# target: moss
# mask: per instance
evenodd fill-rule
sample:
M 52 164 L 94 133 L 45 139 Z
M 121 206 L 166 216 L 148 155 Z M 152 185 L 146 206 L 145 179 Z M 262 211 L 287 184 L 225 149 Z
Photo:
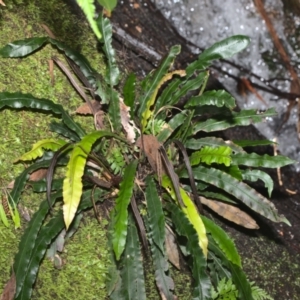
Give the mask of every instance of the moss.
M 57 299 L 71 300 L 76 299 L 105 299 L 105 288 L 104 284 L 107 271 L 108 259 L 108 253 L 106 249 L 106 241 L 105 222 L 100 226 L 95 219 L 91 219 L 88 217 L 79 229 L 77 233 L 67 242 L 64 252 L 61 257 L 65 263 L 60 270 L 54 268 L 53 263 L 47 258 L 41 267 L 32 298 L 40 300 Z
M 1 28 L 0 45 L 5 45 L 11 41 L 36 36 L 45 36 L 46 34 L 40 23 L 46 24 L 53 30 L 54 34 L 68 45 L 78 49 L 82 48 L 84 54 L 89 58 L 92 65 L 100 71 L 103 66 L 102 57 L 96 50 L 96 41 L 87 24 L 70 13 L 70 8 L 60 1 L 53 0 L 49 1 L 22 1 L 16 2 L 6 1 L 7 8 L 1 10 Z M 35 54 L 22 59 L 0 59 L 0 91 L 31 93 L 34 97 L 50 99 L 61 104 L 72 113 L 82 102 L 76 92 L 70 85 L 67 79 L 56 66 L 54 70 L 55 86 L 51 85 L 50 81 L 48 61 L 53 54 L 64 60 L 63 55 L 58 53 L 50 44 Z M 31 148 L 33 143 L 43 138 L 48 138 L 54 135 L 47 130 L 51 116 L 40 113 L 35 113 L 24 110 L 20 112 L 1 109 L 1 119 L 0 136 L 4 138 L 0 146 L 0 159 L 2 170 L 0 181 L 2 188 L 22 170 L 22 166 L 12 165 L 13 161 L 23 153 Z
M 40 24 L 44 23 L 52 30 L 57 37 L 70 46 L 79 50 L 88 57 L 91 64 L 100 72 L 103 67 L 102 56 L 96 49 L 96 41 L 87 23 L 71 13 L 69 8 L 63 1 L 55 0 L 14 1 L 6 0 L 6 7 L 0 7 L 0 48 L 11 41 L 37 36 L 45 36 L 46 34 Z M 77 274 L 76 288 L 78 292 L 85 294 L 87 299 L 92 299 L 90 295 L 103 295 L 103 278 L 106 268 L 106 248 L 103 228 L 99 229 L 92 221 L 79 230 L 88 236 L 87 231 L 90 231 L 90 239 L 89 243 L 80 232 L 77 239 L 76 235 L 67 247 L 68 253 L 62 254 L 67 262 L 62 271 L 55 270 L 49 260 L 44 260 L 39 275 L 35 299 L 52 299 L 51 292 L 57 290 L 55 286 L 50 284 L 49 277 L 52 281 L 58 278 L 60 299 L 66 299 L 66 293 L 71 298 L 77 298 L 77 295 L 69 291 L 74 275 Z M 47 45 L 33 55 L 20 59 L 6 59 L 0 58 L 0 91 L 30 93 L 36 97 L 49 99 L 61 104 L 71 113 L 83 102 L 71 85 L 68 80 L 56 66 L 54 70 L 55 86 L 51 85 L 50 81 L 48 61 L 53 54 L 64 60 L 63 55 L 50 45 Z M 48 129 L 49 122 L 54 116 L 26 110 L 19 111 L 5 108 L 0 110 L 0 118 L 1 122 L 0 131 L 1 140 L 0 147 L 0 163 L 1 167 L 0 182 L 0 193 L 25 167 L 21 164 L 13 163 L 19 156 L 30 149 L 34 143 L 41 139 L 54 136 Z M 9 277 L 10 271 L 22 232 L 27 226 L 23 222 L 21 230 L 15 231 L 13 225 L 6 229 L 0 221 L 0 232 L 1 238 L 0 249 L 1 253 L 0 264 L 0 292 Z M 26 188 L 21 197 L 20 203 L 32 211 L 36 210 L 45 194 L 37 194 L 33 195 L 30 188 Z M 79 272 L 80 268 L 84 270 L 89 270 L 94 279 Z M 100 261 L 93 266 L 86 265 L 92 261 L 95 262 L 97 257 Z M 83 118 L 79 121 L 84 123 L 91 122 L 87 118 Z M 88 256 L 84 249 L 91 253 L 95 253 Z M 93 285 L 97 285 L 94 290 L 89 289 Z M 79 256 L 74 255 L 77 251 L 81 252 Z M 47 291 L 51 285 L 52 289 Z M 75 248 L 72 250 L 73 243 Z

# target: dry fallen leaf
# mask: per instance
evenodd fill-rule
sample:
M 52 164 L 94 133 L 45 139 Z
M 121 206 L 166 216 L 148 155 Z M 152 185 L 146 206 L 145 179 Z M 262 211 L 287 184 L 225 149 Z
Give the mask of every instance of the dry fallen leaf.
M 127 134 L 127 139 L 130 143 L 134 143 L 135 141 L 136 136 L 136 132 L 139 132 L 139 130 L 131 120 L 130 117 L 130 113 L 129 115 L 130 108 L 124 104 L 123 100 L 121 97 L 119 103 L 120 103 L 120 107 L 121 123 L 123 127 Z
M 246 213 L 242 211 L 237 207 L 218 201 L 207 199 L 203 197 L 201 197 L 201 202 L 208 207 L 224 218 L 237 224 L 249 229 L 258 229 L 259 227 L 255 221 L 251 216 Z
M 0 1 L 0 5 L 5 6 L 6 6 L 4 2 L 1 0 Z
M 92 112 L 88 104 L 85 101 L 85 103 L 78 107 L 76 111 L 76 113 L 86 115 L 92 115 Z M 93 100 L 91 101 L 90 101 L 95 110 L 95 111 L 99 111 L 101 107 L 101 105 L 99 101 Z
M 166 253 L 169 261 L 179 270 L 180 270 L 179 252 L 178 249 L 177 245 L 175 241 L 175 237 L 173 232 L 172 232 L 170 228 L 166 227 L 165 230 L 165 241 Z
M 46 177 L 47 172 L 47 168 L 42 168 L 37 170 L 32 173 L 31 174 L 29 178 L 30 181 L 38 181 Z
M 30 181 L 37 181 L 42 179 L 46 177 L 47 171 L 48 170 L 44 168 L 36 170 L 32 173 L 31 174 L 29 178 Z M 15 180 L 11 181 L 7 186 L 7 189 L 13 189 L 14 187 Z
M 15 295 L 16 289 L 16 278 L 14 272 L 11 276 L 11 277 L 6 284 L 2 293 L 0 297 L 0 300 L 13 300 Z
M 153 170 L 156 172 L 158 171 L 158 157 L 160 157 L 159 148 L 160 150 L 161 145 L 155 136 L 151 135 L 143 135 L 143 143 L 141 137 L 138 138 L 135 145 L 144 150 L 146 156 Z

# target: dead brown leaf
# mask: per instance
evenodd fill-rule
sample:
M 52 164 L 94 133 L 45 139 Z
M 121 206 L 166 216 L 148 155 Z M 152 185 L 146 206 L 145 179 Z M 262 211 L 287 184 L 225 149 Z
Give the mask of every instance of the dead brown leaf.
M 253 218 L 249 215 L 241 210 L 237 207 L 218 201 L 207 199 L 203 197 L 201 197 L 201 202 L 208 207 L 224 218 L 237 224 L 249 229 L 258 229 L 259 227 Z
M 47 172 L 47 168 L 42 168 L 37 170 L 32 173 L 31 174 L 29 178 L 30 181 L 38 181 L 46 177 Z
M 130 143 L 134 143 L 135 141 L 136 136 L 136 132 L 139 132 L 139 130 L 131 120 L 130 117 L 130 113 L 129 115 L 130 108 L 124 104 L 123 100 L 121 97 L 119 103 L 120 103 L 120 107 L 121 123 L 127 135 L 127 139 Z
M 6 6 L 4 2 L 1 0 L 0 1 L 0 5 L 5 6 Z
M 85 102 L 85 103 L 78 107 L 75 112 L 78 114 L 87 115 L 91 115 L 94 113 L 91 110 L 89 105 Z M 95 110 L 96 111 L 100 111 L 101 107 L 101 105 L 99 101 L 93 100 L 91 101 L 90 101 L 92 106 Z
M 179 270 L 180 270 L 180 266 L 179 253 L 177 245 L 175 241 L 175 237 L 173 232 L 172 232 L 170 228 L 166 227 L 165 230 L 165 241 L 166 253 L 168 257 L 168 260 Z
M 160 158 L 160 154 L 159 150 L 161 146 L 160 142 L 157 139 L 154 135 L 143 135 L 143 142 L 141 137 L 137 138 L 136 145 L 144 151 L 147 158 L 153 170 L 157 173 L 158 171 L 158 158 Z M 166 173 L 165 171 L 164 174 Z
M 11 277 L 6 284 L 2 293 L 0 297 L 0 300 L 13 300 L 15 295 L 16 289 L 16 278 L 14 272 L 11 276 Z

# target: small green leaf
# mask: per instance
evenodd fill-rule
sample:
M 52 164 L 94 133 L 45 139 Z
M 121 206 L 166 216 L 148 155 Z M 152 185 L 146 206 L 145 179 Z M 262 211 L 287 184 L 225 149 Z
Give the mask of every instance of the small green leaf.
M 226 166 L 230 166 L 232 149 L 226 146 L 221 146 L 217 148 L 216 148 L 205 146 L 199 151 L 193 152 L 191 156 L 190 161 L 191 165 L 197 165 L 201 162 L 211 165 L 212 163 L 223 164 Z
M 117 3 L 117 0 L 98 0 L 99 4 L 103 6 L 109 13 L 113 11 L 112 10 L 116 7 Z
M 266 173 L 260 170 L 251 170 L 247 169 L 240 172 L 242 172 L 242 176 L 244 180 L 248 180 L 254 182 L 258 181 L 256 180 L 261 180 L 264 182 L 265 186 L 268 190 L 268 194 L 270 198 L 272 193 L 274 184 L 272 178 Z
M 116 259 L 119 260 L 124 250 L 125 246 L 127 233 L 128 215 L 128 206 L 130 202 L 132 196 L 137 165 L 137 161 L 133 161 L 125 168 L 123 179 L 120 185 L 120 189 L 116 201 L 115 210 L 115 214 L 114 218 L 115 222 L 114 226 L 114 230 L 112 234 L 112 239 L 113 249 L 115 253 Z
M 249 153 L 237 153 L 233 155 L 232 156 L 232 164 L 243 165 L 254 167 L 278 168 L 291 164 L 296 163 L 296 161 L 292 160 L 287 157 L 279 155 L 277 156 L 270 156 L 266 154 L 261 156 L 255 153 L 247 154 Z
M 229 93 L 224 90 L 211 90 L 213 91 L 208 91 L 199 96 L 195 96 L 193 97 L 186 103 L 185 108 L 198 106 L 209 105 L 213 105 L 219 107 L 225 106 L 229 108 L 229 109 L 233 109 L 236 105 L 235 100 Z
M 30 38 L 22 40 L 15 41 L 8 44 L 2 48 L 0 50 L 0 56 L 4 57 L 5 58 L 9 57 L 14 58 L 19 57 L 23 57 L 30 54 L 41 47 L 48 42 L 48 37 L 37 37 L 33 38 Z

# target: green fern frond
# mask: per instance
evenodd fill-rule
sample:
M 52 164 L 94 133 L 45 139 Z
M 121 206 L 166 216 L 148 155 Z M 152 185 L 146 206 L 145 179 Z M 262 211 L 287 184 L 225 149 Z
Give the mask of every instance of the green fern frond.
M 108 154 L 107 159 L 114 174 L 118 174 L 121 173 L 125 166 L 124 152 L 126 152 L 126 150 L 125 148 L 123 152 L 122 149 L 118 147 L 114 147 Z
M 190 160 L 191 165 L 197 165 L 201 162 L 203 162 L 209 165 L 213 163 L 222 164 L 226 166 L 230 166 L 231 160 L 232 149 L 230 147 L 224 146 L 216 147 L 218 148 L 206 146 L 199 151 L 193 153 Z
M 254 300 L 274 300 L 274 298 L 273 298 L 264 290 L 255 285 L 255 282 L 250 282 L 251 286 L 252 296 Z
M 236 287 L 233 283 L 231 278 L 227 280 L 225 279 L 227 278 L 224 278 L 220 281 L 219 282 L 217 288 L 217 290 L 211 289 L 211 296 L 213 300 L 236 300 L 238 295 L 238 291 Z

